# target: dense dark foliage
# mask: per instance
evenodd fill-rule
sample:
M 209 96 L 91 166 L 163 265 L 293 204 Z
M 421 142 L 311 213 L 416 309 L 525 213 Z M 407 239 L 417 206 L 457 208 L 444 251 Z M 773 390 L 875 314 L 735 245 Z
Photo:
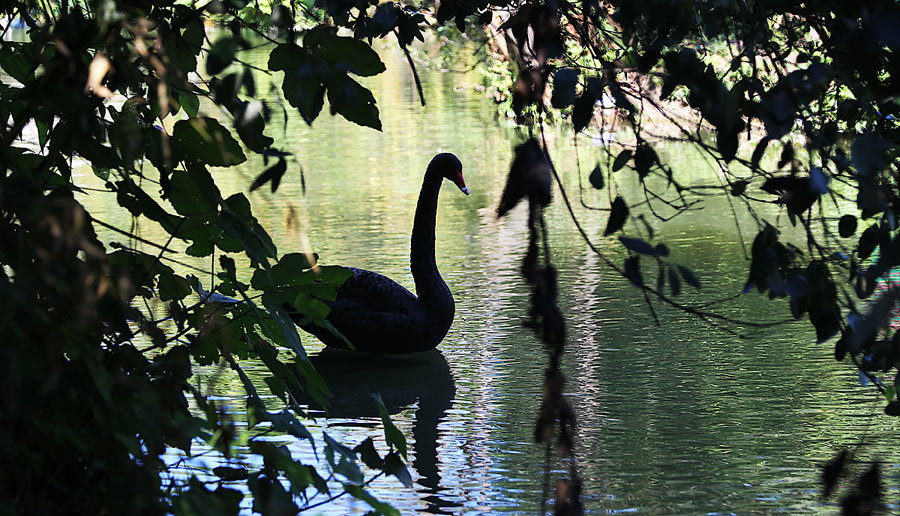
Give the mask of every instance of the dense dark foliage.
M 608 147 L 588 178 L 591 186 L 610 192 L 605 236 L 618 234 L 628 257 L 621 263 L 601 253 L 584 232 L 586 243 L 641 291 L 653 316 L 658 304 L 668 305 L 736 335 L 767 322 L 738 320 L 676 300 L 686 284 L 699 289 L 701 282 L 684 264 L 675 264 L 641 217 L 668 219 L 695 207 L 699 197 L 716 193 L 748 209 L 756 221 L 744 291 L 789 299 L 789 317 L 807 319 L 818 341 L 834 341 L 836 359 L 851 361 L 884 395 L 887 415 L 900 415 L 896 383 L 900 336 L 889 325 L 899 293 L 886 277 L 900 262 L 896 102 L 900 9 L 893 0 L 814 2 L 532 1 L 443 0 L 434 7 L 370 0 L 275 3 L 216 0 L 191 7 L 170 1 L 39 2 L 16 0 L 4 4 L 1 13 L 26 25 L 27 39 L 0 45 L 0 67 L 11 79 L 0 85 L 0 276 L 3 398 L 0 404 L 4 507 L 16 512 L 174 512 L 182 514 L 235 512 L 241 496 L 227 481 L 247 481 L 259 512 L 293 511 L 297 503 L 315 504 L 332 494 L 318 471 L 331 468 L 346 492 L 370 502 L 377 512 L 393 511 L 363 491 L 364 477 L 356 461 L 405 480 L 396 459 L 405 454 L 405 444 L 386 419 L 390 461 L 373 455 L 370 443 L 352 451 L 327 438 L 324 465 L 299 465 L 282 446 L 252 440 L 249 450 L 263 457 L 263 468 L 246 469 L 238 463 L 215 470 L 220 480 L 178 482 L 169 476 L 161 455 L 169 446 L 187 450 L 202 437 L 231 458 L 235 425 L 189 381 L 196 365 L 226 364 L 246 387 L 250 420 L 308 440 L 289 386 L 301 385 L 320 398 L 325 390 L 306 358 L 298 333 L 280 306 L 287 301 L 314 320 L 323 320 L 328 300 L 347 275 L 342 269 L 312 268 L 312 256 L 280 255 L 242 193 L 223 198 L 209 169 L 256 160 L 261 171 L 248 188 L 277 188 L 294 159 L 269 136 L 269 112 L 283 108 L 312 124 L 325 108 L 355 124 L 381 129 L 375 96 L 356 80 L 385 70 L 370 42 L 379 37 L 398 41 L 416 72 L 408 46 L 442 24 L 484 39 L 511 66 L 510 110 L 525 130 L 536 134 L 547 119 L 569 120 L 575 132 L 607 132 L 612 122 L 630 134 L 622 147 Z M 545 231 L 539 217 L 555 175 L 546 146 L 532 140 L 517 151 L 502 211 L 526 195 L 532 202 L 532 242 L 524 271 L 536 294 L 532 321 L 556 361 L 563 342 L 548 249 L 539 267 L 535 239 Z M 149 242 L 84 210 L 77 202 L 71 167 L 86 162 L 133 219 L 160 225 L 168 241 Z M 721 183 L 691 185 L 655 152 L 659 122 L 668 122 L 720 166 Z M 193 283 L 168 267 L 174 240 L 184 242 L 191 257 L 218 255 L 218 290 L 247 302 L 224 309 L 187 301 Z M 254 78 L 239 56 L 251 33 L 270 43 L 268 70 L 280 73 L 283 103 L 258 101 Z M 877 465 L 866 470 L 842 499 L 847 513 L 876 509 L 880 485 Z M 240 367 L 240 359 L 258 358 L 271 370 L 266 385 L 287 408 L 267 409 Z M 551 375 L 540 427 L 571 432 Z M 828 493 L 853 461 L 842 455 L 824 470 Z M 643 187 L 634 199 L 616 187 L 616 174 L 634 173 Z M 254 277 L 249 285 L 237 281 L 235 253 L 244 254 Z M 140 306 L 150 297 L 167 304 L 169 315 L 161 321 Z M 123 233 L 126 244 L 101 243 L 94 232 L 100 226 Z M 785 241 L 781 231 L 785 224 L 801 228 L 802 241 Z M 221 109 L 225 123 L 200 108 L 202 99 Z M 204 416 L 197 419 L 188 409 L 188 394 Z M 167 114 L 177 114 L 180 121 L 161 131 Z M 766 219 L 770 203 L 785 217 Z M 225 30 L 207 33 L 205 23 L 215 23 Z M 686 105 L 689 117 L 672 115 Z

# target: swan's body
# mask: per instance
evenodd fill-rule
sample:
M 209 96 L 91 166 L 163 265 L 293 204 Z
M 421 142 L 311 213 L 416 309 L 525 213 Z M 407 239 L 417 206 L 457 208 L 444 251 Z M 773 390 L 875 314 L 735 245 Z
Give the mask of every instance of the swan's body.
M 469 194 L 463 179 L 459 160 L 453 154 L 438 154 L 431 162 L 426 171 L 418 201 L 411 239 L 410 264 L 418 296 L 385 276 L 366 270 L 351 268 L 352 276 L 339 289 L 335 301 L 328 303 L 332 310 L 326 319 L 344 338 L 335 334 L 330 329 L 314 324 L 301 324 L 302 328 L 318 338 L 329 347 L 349 349 L 344 337 L 359 351 L 382 353 L 404 353 L 425 351 L 435 348 L 448 332 L 454 317 L 455 305 L 451 292 L 437 270 L 434 247 L 437 201 L 443 178 L 451 179 L 465 194 Z M 291 314 L 299 325 L 302 317 L 297 314 Z

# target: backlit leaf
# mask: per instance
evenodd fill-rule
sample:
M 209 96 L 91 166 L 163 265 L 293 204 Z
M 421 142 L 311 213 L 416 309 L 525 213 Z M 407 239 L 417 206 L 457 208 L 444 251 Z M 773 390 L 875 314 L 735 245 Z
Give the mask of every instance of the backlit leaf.
M 397 428 L 391 420 L 386 408 L 379 393 L 373 393 L 372 396 L 377 404 L 384 428 L 385 438 L 388 445 L 396 449 L 405 460 L 407 457 L 407 445 L 405 437 L 401 431 Z

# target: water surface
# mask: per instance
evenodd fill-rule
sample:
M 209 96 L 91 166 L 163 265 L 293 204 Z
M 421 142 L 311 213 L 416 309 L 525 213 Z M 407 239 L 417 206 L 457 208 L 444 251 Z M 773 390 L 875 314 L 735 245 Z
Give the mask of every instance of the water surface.
M 397 424 L 413 443 L 415 489 L 405 489 L 395 479 L 380 479 L 371 485 L 373 492 L 406 513 L 535 513 L 541 498 L 544 451 L 532 438 L 546 358 L 537 339 L 520 325 L 528 306 L 528 292 L 517 272 L 526 242 L 526 213 L 521 206 L 501 221 L 494 215 L 513 147 L 524 138 L 496 116 L 493 104 L 475 89 L 476 75 L 420 70 L 428 106 L 420 107 L 412 77 L 401 58 L 387 51 L 388 72 L 371 80 L 385 130 L 379 133 L 324 114 L 309 128 L 295 115 L 282 133 L 278 120 L 269 132 L 295 155 L 277 194 L 262 189 L 249 195 L 256 215 L 273 236 L 281 253 L 313 249 L 324 263 L 372 269 L 414 288 L 408 265 L 409 235 L 422 173 L 435 152 L 453 152 L 460 157 L 472 196 L 464 196 L 448 183 L 443 189 L 439 207 L 436 248 L 438 265 L 456 298 L 456 321 L 438 352 L 405 360 L 355 362 L 326 354 L 315 359 L 337 395 L 331 418 L 318 417 L 310 426 L 352 446 L 371 436 L 384 448 L 378 415 L 372 412 L 366 392 L 381 392 Z M 642 512 L 652 514 L 756 513 L 780 510 L 805 513 L 835 512 L 836 506 L 823 502 L 817 490 L 820 465 L 842 447 L 856 445 L 864 434 L 868 438 L 860 457 L 900 463 L 891 445 L 896 420 L 884 418 L 874 389 L 861 389 L 852 367 L 833 361 L 831 344 L 816 344 L 809 324 L 803 321 L 768 330 L 741 329 L 750 338 L 737 338 L 666 307 L 655 305 L 661 324 L 655 325 L 642 297 L 592 252 L 577 233 L 557 192 L 548 213 L 554 262 L 560 273 L 560 304 L 569 328 L 564 370 L 569 379 L 566 392 L 578 418 L 576 461 L 584 486 L 587 513 Z M 702 291 L 682 293 L 683 301 L 719 299 L 740 292 L 748 266 L 727 200 L 707 199 L 703 210 L 665 222 L 647 219 L 672 251 L 670 261 L 692 267 L 703 284 Z M 602 153 L 585 138 L 575 147 L 570 133 L 550 131 L 550 146 L 573 202 L 578 203 L 578 176 L 585 178 Z M 717 308 L 736 318 L 773 321 L 787 316 L 787 306 L 752 293 Z M 198 376 L 239 419 L 244 407 L 241 387 L 229 371 L 208 368 Z M 661 145 L 661 155 L 698 182 L 715 182 L 715 172 L 688 147 Z M 607 213 L 578 207 L 575 211 L 595 245 L 621 263 L 624 256 L 616 239 L 602 237 Z M 239 169 L 214 172 L 224 194 L 245 190 L 264 165 L 253 157 Z M 128 225 L 109 194 L 90 194 L 83 201 L 103 217 Z M 367 505 L 342 498 L 316 509 L 325 514 L 365 513 Z M 586 204 L 608 207 L 607 192 L 584 191 Z M 625 170 L 616 174 L 617 187 L 634 193 L 635 181 Z M 291 449 L 308 464 L 315 459 L 307 444 L 294 442 Z M 751 218 L 738 209 L 738 222 L 751 240 L 756 231 Z M 569 468 L 568 462 L 552 463 L 554 478 Z M 316 354 L 322 347 L 306 334 L 304 343 Z M 152 237 L 156 229 L 142 222 L 141 233 Z M 246 365 L 261 383 L 262 368 Z M 897 483 L 893 468 L 886 467 L 889 483 Z M 208 270 L 209 261 L 195 262 L 184 261 Z M 78 181 L 97 181 L 84 171 Z

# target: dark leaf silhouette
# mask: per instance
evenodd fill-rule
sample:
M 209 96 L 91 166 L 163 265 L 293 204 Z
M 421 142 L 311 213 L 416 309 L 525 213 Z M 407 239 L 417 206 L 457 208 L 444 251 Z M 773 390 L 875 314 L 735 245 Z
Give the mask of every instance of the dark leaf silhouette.
M 852 236 L 856 233 L 857 225 L 857 220 L 855 216 L 847 214 L 849 215 L 843 215 L 839 220 L 838 231 L 839 229 L 839 235 L 844 238 L 848 238 Z
M 253 181 L 250 187 L 250 191 L 253 191 L 265 184 L 270 182 L 271 189 L 272 193 L 275 193 L 287 168 L 287 164 L 285 158 L 280 158 L 276 164 L 268 168 Z
M 622 228 L 629 214 L 629 210 L 625 202 L 621 196 L 617 196 L 611 206 L 611 212 L 604 232 L 604 236 L 608 236 Z
M 589 177 L 589 181 L 593 187 L 599 190 L 604 188 L 605 184 L 604 176 L 603 171 L 598 163 L 591 173 Z

